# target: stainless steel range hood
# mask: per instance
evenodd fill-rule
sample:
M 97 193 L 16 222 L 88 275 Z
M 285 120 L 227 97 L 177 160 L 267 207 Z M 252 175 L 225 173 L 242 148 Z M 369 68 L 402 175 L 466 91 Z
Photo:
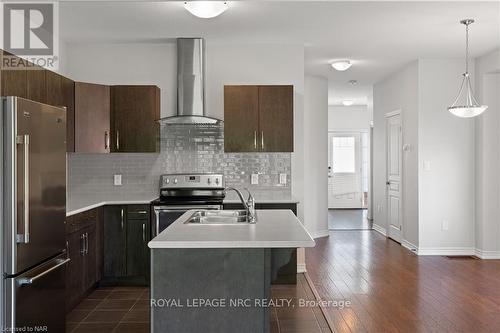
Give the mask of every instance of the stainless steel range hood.
M 222 121 L 215 118 L 205 116 L 205 89 L 204 68 L 205 64 L 204 49 L 204 40 L 201 38 L 177 38 L 177 115 L 160 119 L 161 124 L 216 124 Z

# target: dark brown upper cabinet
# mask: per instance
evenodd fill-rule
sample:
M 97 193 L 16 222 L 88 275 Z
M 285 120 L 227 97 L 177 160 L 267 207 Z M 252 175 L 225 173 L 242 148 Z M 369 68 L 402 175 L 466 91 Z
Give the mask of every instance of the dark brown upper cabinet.
M 9 62 L 20 64 L 15 69 L 8 67 L 4 67 L 2 62 L 2 73 L 1 96 L 15 96 L 25 98 L 42 103 L 46 103 L 45 76 L 45 70 L 41 67 L 35 65 L 14 55 L 4 52 L 6 57 L 11 57 L 19 61 L 11 61 Z
M 160 117 L 160 90 L 157 86 L 145 85 L 138 86 L 128 85 L 111 86 L 112 106 L 111 128 L 112 134 L 112 152 L 159 152 L 159 137 L 160 129 L 157 121 Z
M 79 82 L 75 82 L 74 86 L 75 112 L 74 122 L 75 152 L 82 153 L 110 153 L 110 86 Z
M 55 106 L 62 106 L 66 107 L 67 129 L 67 152 L 75 152 L 74 133 L 75 128 L 74 115 L 74 81 L 56 73 L 46 70 L 45 75 L 46 103 Z
M 67 110 L 67 151 L 70 152 L 74 151 L 74 82 L 56 73 L 31 64 L 25 68 L 10 69 L 3 67 L 0 72 L 1 80 L 1 86 L 0 90 L 2 96 L 16 96 L 29 99 L 38 102 L 55 106 L 64 106 Z M 17 58 L 16 56 L 6 53 L 7 56 Z M 0 50 L 2 57 L 4 52 Z
M 224 146 L 225 152 L 293 152 L 293 85 L 232 85 L 224 87 Z

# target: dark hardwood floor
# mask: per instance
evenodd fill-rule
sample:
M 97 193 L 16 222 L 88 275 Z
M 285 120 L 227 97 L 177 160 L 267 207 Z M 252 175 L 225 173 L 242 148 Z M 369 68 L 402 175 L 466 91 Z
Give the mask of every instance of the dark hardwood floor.
M 342 309 L 331 307 L 324 308 L 334 332 L 500 332 L 500 260 L 478 260 L 462 258 L 453 259 L 441 256 L 417 256 L 396 243 L 375 232 L 376 231 L 330 231 L 330 237 L 316 239 L 317 244 L 315 248 L 306 249 L 306 260 L 309 277 L 323 300 L 348 300 L 353 304 L 349 307 Z
M 102 287 L 95 290 L 74 309 L 67 315 L 67 333 L 81 333 L 85 332 L 100 333 L 143 333 L 150 332 L 149 288 L 143 287 Z M 277 301 L 281 299 L 290 300 L 290 306 L 276 307 L 271 309 L 270 323 L 271 333 L 330 333 L 331 331 L 325 318 L 320 308 L 316 306 L 300 307 L 298 299 L 315 300 L 315 296 L 303 274 L 297 274 L 297 285 L 273 285 L 271 289 L 272 298 Z

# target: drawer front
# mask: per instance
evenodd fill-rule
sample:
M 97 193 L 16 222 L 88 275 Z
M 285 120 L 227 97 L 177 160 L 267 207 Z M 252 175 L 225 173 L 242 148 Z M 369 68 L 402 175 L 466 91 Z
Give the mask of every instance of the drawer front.
M 150 205 L 128 205 L 127 208 L 127 219 L 135 219 L 133 220 L 140 219 L 149 219 L 150 211 Z

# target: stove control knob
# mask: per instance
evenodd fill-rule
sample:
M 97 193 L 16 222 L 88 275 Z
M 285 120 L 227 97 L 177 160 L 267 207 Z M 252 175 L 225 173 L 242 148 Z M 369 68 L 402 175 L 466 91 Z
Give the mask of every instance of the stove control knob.
M 219 182 L 219 178 L 215 178 L 215 182 L 218 186 Z
M 208 178 L 207 181 L 208 184 L 211 184 L 212 181 L 211 178 Z
M 173 182 L 175 183 L 173 184 L 177 184 L 178 182 L 177 178 L 175 178 Z
M 170 183 L 170 179 L 168 178 L 166 178 L 165 181 L 166 184 L 169 184 Z

